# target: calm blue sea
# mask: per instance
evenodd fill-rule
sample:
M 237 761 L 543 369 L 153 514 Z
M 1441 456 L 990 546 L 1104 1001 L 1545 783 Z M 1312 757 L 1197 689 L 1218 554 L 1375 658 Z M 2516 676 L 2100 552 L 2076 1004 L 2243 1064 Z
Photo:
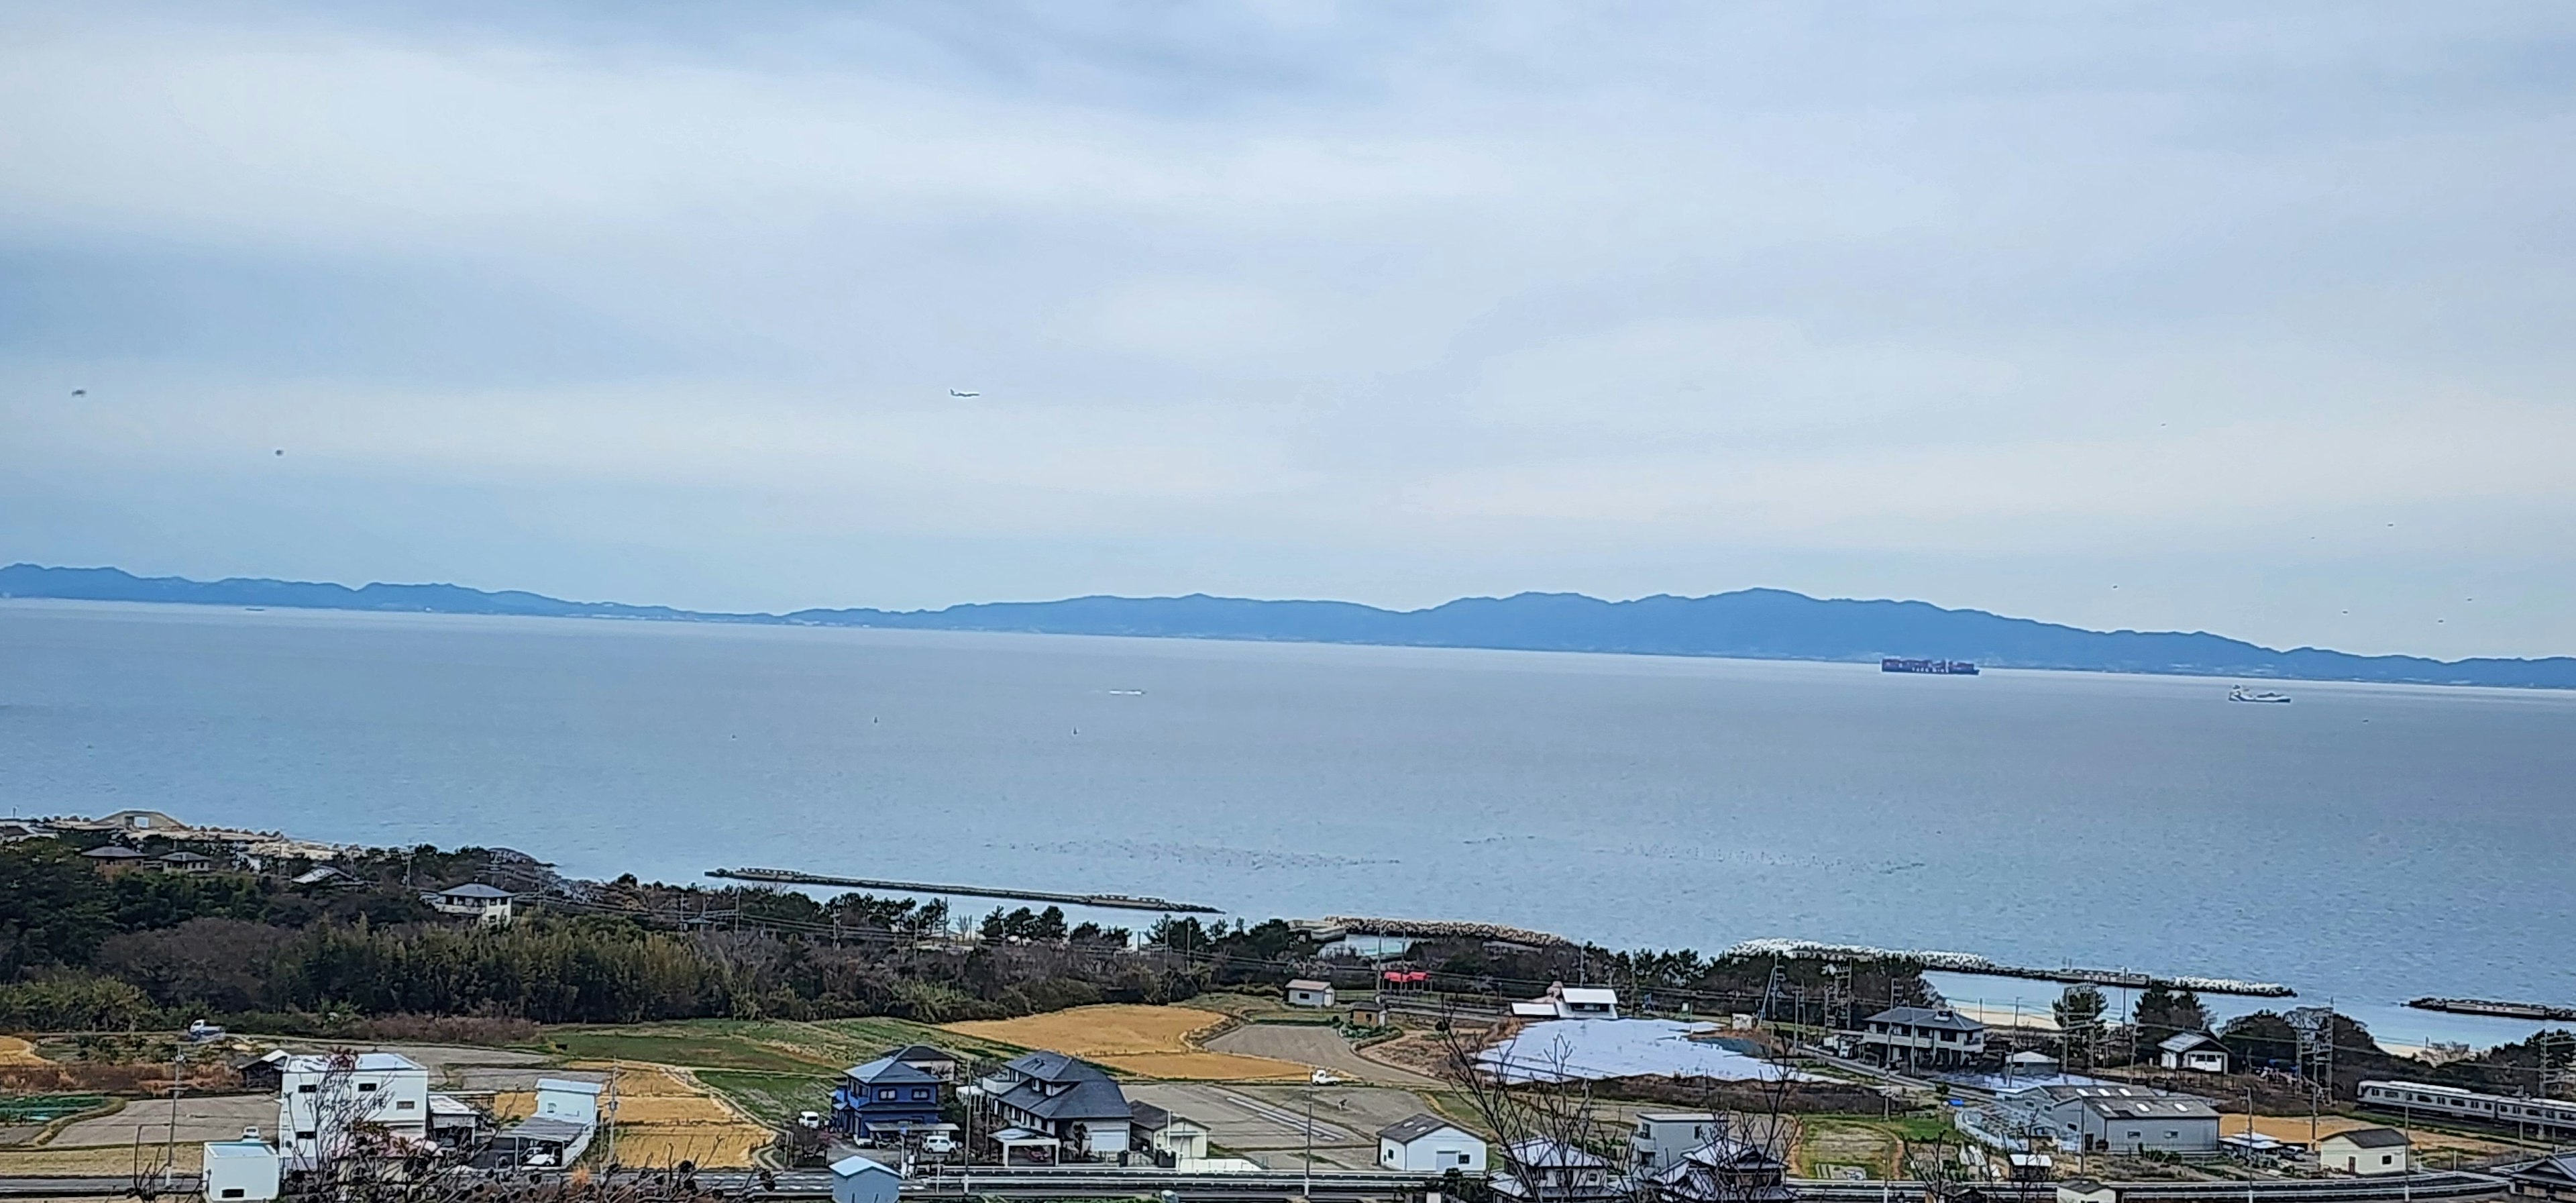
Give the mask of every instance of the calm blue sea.
M 2289 707 L 2225 703 L 2227 681 L 2039 672 L 1948 678 L 1884 675 L 1867 666 L 1534 653 L 19 602 L 0 602 L 0 805 L 27 815 L 150 807 L 191 820 L 363 843 L 507 844 L 584 875 L 687 879 L 730 865 L 1176 897 L 1251 917 L 1374 914 L 1491 919 L 1621 946 L 1718 946 L 1775 935 L 1980 952 L 1999 958 L 2282 981 L 2357 1013 L 2389 1039 L 2513 1037 L 2524 1028 L 2403 1011 L 2394 1004 L 2428 993 L 2576 1002 L 2576 694 L 2305 683 Z M 2043 1006 L 2054 987 L 1969 979 L 1951 988 Z

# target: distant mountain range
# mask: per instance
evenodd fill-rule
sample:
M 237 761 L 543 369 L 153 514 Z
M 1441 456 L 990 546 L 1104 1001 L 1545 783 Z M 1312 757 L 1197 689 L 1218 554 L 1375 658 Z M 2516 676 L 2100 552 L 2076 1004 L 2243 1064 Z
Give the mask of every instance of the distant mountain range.
M 521 591 L 490 592 L 446 584 L 348 586 L 251 578 L 203 582 L 173 577 L 141 578 L 114 568 L 58 568 L 19 563 L 0 570 L 0 596 L 263 607 L 1106 635 L 1863 662 L 1889 656 L 1965 659 L 1989 666 L 2136 673 L 2576 689 L 2576 658 L 2436 660 L 2409 656 L 2364 656 L 2313 648 L 2278 650 L 2207 633 L 2098 631 L 1912 601 L 1819 599 L 1781 590 L 1753 589 L 1695 598 L 1660 596 L 1615 603 L 1581 595 L 1526 593 L 1504 598 L 1468 598 L 1417 611 L 1393 611 L 1347 602 L 1254 600 L 1205 596 L 1134 598 L 1095 596 L 1047 602 L 966 604 L 938 610 L 810 609 L 782 615 L 696 612 L 667 607 L 568 601 Z

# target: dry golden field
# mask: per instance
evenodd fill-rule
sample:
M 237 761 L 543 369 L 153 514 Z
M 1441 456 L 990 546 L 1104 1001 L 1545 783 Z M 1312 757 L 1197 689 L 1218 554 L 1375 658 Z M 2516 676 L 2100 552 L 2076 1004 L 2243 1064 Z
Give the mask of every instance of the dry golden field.
M 616 1144 L 612 1159 L 629 1166 L 668 1166 L 687 1159 L 703 1166 L 745 1166 L 753 1164 L 753 1154 L 771 1143 L 772 1131 L 741 1114 L 683 1070 L 628 1064 L 617 1068 L 614 1122 Z M 493 1096 L 493 1110 L 505 1122 L 531 1114 L 535 1104 L 530 1092 L 504 1092 Z M 601 1063 L 575 1062 L 573 1068 L 596 1070 L 613 1068 Z
M 1199 1046 L 1196 1037 L 1225 1023 L 1225 1016 L 1192 1008 L 1121 1004 L 1105 1004 L 999 1021 L 974 1021 L 945 1025 L 946 1030 L 977 1038 L 1066 1053 L 1136 1076 L 1167 1079 L 1233 1081 L 1304 1080 L 1311 1072 L 1303 1065 L 1262 1057 L 1210 1052 Z

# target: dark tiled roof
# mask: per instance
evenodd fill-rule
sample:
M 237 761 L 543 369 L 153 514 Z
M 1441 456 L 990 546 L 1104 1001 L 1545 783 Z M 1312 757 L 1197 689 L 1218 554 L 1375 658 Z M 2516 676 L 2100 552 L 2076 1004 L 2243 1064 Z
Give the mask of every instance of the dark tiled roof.
M 1985 1026 L 1949 1010 L 1907 1006 L 1891 1008 L 1870 1016 L 1868 1021 L 1907 1025 L 1915 1027 L 1964 1031 L 1982 1031 Z
M 1138 1127 L 1149 1130 L 1156 1130 L 1166 1127 L 1170 1119 L 1170 1113 L 1165 1109 L 1147 1102 L 1136 1101 L 1131 1104 L 1131 1115 L 1134 1122 Z
M 954 1055 L 929 1045 L 912 1044 L 886 1054 L 888 1058 L 909 1063 L 936 1061 L 954 1064 L 961 1060 Z
M 939 1081 L 933 1076 L 890 1055 L 845 1070 L 845 1077 L 869 1084 L 930 1084 Z
M 1006 1093 L 1001 1101 L 1019 1111 L 1050 1121 L 1074 1121 L 1107 1119 L 1132 1120 L 1133 1112 L 1121 1089 L 1103 1075 L 1077 1080 L 1071 1086 L 1052 1095 L 1045 1095 L 1033 1084 L 1025 1084 Z
M 485 883 L 472 882 L 441 890 L 437 893 L 444 897 L 483 898 L 513 898 L 511 893 Z
M 2341 1140 L 2361 1148 L 2389 1148 L 2409 1146 L 2411 1142 L 2403 1132 L 2383 1127 L 2348 1130 L 2325 1138 L 2329 1140 Z
M 1108 1081 L 1106 1073 L 1097 1068 L 1068 1055 L 1052 1051 L 1040 1050 L 1026 1054 L 1007 1063 L 1007 1069 L 1026 1077 L 1052 1083 L 1083 1081 Z

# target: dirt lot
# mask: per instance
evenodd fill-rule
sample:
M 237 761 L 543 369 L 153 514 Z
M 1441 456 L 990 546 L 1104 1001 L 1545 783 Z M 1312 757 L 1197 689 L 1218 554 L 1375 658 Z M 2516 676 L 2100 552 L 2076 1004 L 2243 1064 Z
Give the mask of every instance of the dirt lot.
M 1286 1061 L 1327 1070 L 1344 1077 L 1384 1085 L 1411 1087 L 1434 1087 L 1438 1080 L 1361 1057 L 1336 1029 L 1307 1025 L 1250 1024 L 1222 1034 L 1206 1042 L 1211 1051 Z
M 279 1117 L 279 1103 L 273 1094 L 185 1097 L 176 1104 L 175 1140 L 183 1144 L 239 1138 L 246 1127 L 257 1127 L 272 1136 Z M 140 1130 L 142 1141 L 154 1144 L 173 1137 L 173 1105 L 168 1099 L 133 1100 L 114 1115 L 76 1121 L 59 1130 L 46 1147 L 64 1149 L 88 1146 L 131 1146 Z
M 1269 1058 L 1208 1051 L 1196 1044 L 1197 1035 L 1224 1022 L 1223 1016 L 1191 1008 L 1113 1004 L 1077 1008 L 1010 1020 L 964 1022 L 945 1026 L 952 1033 L 1024 1047 L 1049 1049 L 1074 1055 L 1124 1072 L 1150 1078 L 1225 1081 L 1296 1081 L 1308 1077 L 1307 1066 Z
M 2507 1151 L 2511 1144 L 2418 1129 L 2409 1131 L 2419 1155 L 2455 1149 L 2465 1156 L 2478 1156 Z M 2258 1116 L 2254 1122 L 2256 1131 L 2281 1140 L 2307 1144 L 2310 1139 L 2310 1121 L 2304 1117 Z M 2314 1130 L 2319 1139 L 2352 1129 L 2397 1126 L 2385 1122 L 2338 1116 L 2326 1116 L 2319 1119 Z M 2221 1134 L 2234 1135 L 2245 1131 L 2245 1118 L 2241 1113 L 2221 1116 Z M 2438 1156 L 2433 1163 L 2443 1164 Z
M 1156 1083 L 1129 1086 L 1129 1098 L 1150 1102 L 1210 1127 L 1212 1145 L 1226 1153 L 1247 1157 L 1274 1169 L 1300 1166 L 1306 1142 L 1306 1088 L 1286 1086 Z M 1424 1100 L 1409 1091 L 1371 1087 L 1327 1087 L 1314 1089 L 1314 1146 L 1318 1166 L 1371 1169 L 1376 1155 L 1376 1133 L 1385 1126 L 1430 1109 Z
M 93 1176 L 124 1177 L 135 1169 L 137 1153 L 130 1143 L 122 1146 L 90 1148 L 47 1148 L 0 1151 L 0 1177 Z M 190 1173 L 198 1172 L 202 1161 L 202 1144 L 182 1143 L 171 1151 L 178 1171 Z M 154 1144 L 140 1151 L 146 1165 L 158 1165 L 163 1147 Z

